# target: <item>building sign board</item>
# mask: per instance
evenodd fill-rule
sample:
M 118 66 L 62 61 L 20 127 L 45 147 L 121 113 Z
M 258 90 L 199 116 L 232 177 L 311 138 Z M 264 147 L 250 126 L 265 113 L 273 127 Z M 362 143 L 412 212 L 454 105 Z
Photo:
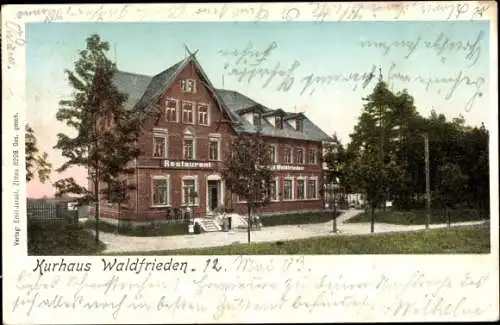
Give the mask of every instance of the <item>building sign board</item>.
M 272 165 L 271 168 L 272 170 L 281 171 L 302 171 L 304 170 L 304 166 L 290 165 L 286 165 L 274 164 L 276 165 Z
M 190 169 L 212 169 L 215 167 L 214 166 L 213 162 L 205 161 L 186 161 L 182 160 L 176 161 L 168 160 L 164 160 L 163 168 L 169 168 Z

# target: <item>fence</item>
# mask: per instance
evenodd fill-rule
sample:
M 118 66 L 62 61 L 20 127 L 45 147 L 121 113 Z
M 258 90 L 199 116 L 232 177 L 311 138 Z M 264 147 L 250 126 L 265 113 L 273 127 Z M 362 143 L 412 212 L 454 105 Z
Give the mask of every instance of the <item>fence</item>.
M 27 199 L 27 215 L 28 225 L 41 224 L 78 224 L 78 209 L 70 208 L 70 202 L 58 200 L 39 200 Z

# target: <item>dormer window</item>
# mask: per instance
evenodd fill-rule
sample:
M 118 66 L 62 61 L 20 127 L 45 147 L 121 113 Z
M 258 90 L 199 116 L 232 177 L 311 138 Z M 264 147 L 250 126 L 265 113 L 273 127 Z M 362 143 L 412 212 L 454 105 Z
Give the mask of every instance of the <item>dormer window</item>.
M 253 113 L 253 125 L 256 126 L 261 126 L 261 118 L 259 113 Z
M 283 120 L 281 116 L 276 116 L 275 119 L 275 127 L 281 129 L 283 129 Z
M 185 92 L 195 93 L 196 91 L 196 81 L 192 79 L 186 79 L 181 81 L 181 89 Z
M 304 123 L 303 119 L 297 119 L 296 122 L 296 130 L 302 132 L 303 130 Z

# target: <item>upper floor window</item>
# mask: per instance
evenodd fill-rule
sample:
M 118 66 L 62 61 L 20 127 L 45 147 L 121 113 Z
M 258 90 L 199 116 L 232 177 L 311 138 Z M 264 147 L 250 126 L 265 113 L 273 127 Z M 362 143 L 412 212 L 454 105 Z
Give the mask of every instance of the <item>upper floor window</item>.
M 195 93 L 196 91 L 196 81 L 192 79 L 186 79 L 181 81 L 181 88 L 184 92 L 188 92 Z
M 212 160 L 219 160 L 220 155 L 219 154 L 220 143 L 219 139 L 210 139 L 209 144 L 209 159 Z
M 198 123 L 202 125 L 209 125 L 209 110 L 208 105 L 204 104 L 198 104 Z
M 308 152 L 308 163 L 311 164 L 317 164 L 317 151 L 314 149 L 309 149 Z
M 283 129 L 283 120 L 281 116 L 276 116 L 275 119 L 275 124 L 276 128 Z
M 284 150 L 284 162 L 287 163 L 292 163 L 292 149 L 289 147 L 285 147 Z
M 269 151 L 270 159 L 272 163 L 276 163 L 277 161 L 277 149 L 276 145 L 270 145 L 269 147 Z
M 193 124 L 194 122 L 194 110 L 193 105 L 191 102 L 187 102 L 183 101 L 182 106 L 182 122 L 185 123 Z
M 261 117 L 259 113 L 253 113 L 253 125 L 257 126 L 261 126 Z
M 183 159 L 190 160 L 194 160 L 196 155 L 195 148 L 195 140 L 192 132 L 188 130 L 187 129 L 184 133 L 183 144 Z
M 301 164 L 305 163 L 304 162 L 304 150 L 300 148 L 298 148 L 296 154 L 296 163 Z
M 153 157 L 156 158 L 166 158 L 167 156 L 167 131 L 163 129 L 154 129 L 153 132 Z
M 166 102 L 166 110 L 165 115 L 166 121 L 171 122 L 177 122 L 177 100 L 173 99 L 167 99 Z
M 296 122 L 296 129 L 297 131 L 301 131 L 302 132 L 304 127 L 304 123 L 303 119 L 297 119 Z

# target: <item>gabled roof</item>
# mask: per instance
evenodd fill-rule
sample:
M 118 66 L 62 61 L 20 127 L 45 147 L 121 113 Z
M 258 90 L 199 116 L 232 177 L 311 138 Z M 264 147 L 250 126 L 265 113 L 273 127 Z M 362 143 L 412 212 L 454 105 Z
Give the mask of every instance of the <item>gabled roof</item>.
M 119 92 L 123 93 L 128 94 L 128 98 L 125 104 L 126 109 L 132 109 L 142 97 L 150 82 L 152 78 L 149 76 L 132 73 L 121 71 L 116 71 L 113 77 L 113 82 Z
M 252 133 L 259 132 L 265 136 L 278 137 L 315 141 L 330 141 L 333 139 L 313 123 L 302 113 L 287 112 L 281 109 L 274 110 L 236 91 L 221 89 L 215 89 L 195 57 L 191 55 L 185 59 L 180 61 L 153 77 L 121 71 L 117 71 L 112 79 L 120 92 L 125 93 L 129 95 L 126 105 L 128 109 L 144 110 L 159 96 L 165 92 L 172 84 L 180 73 L 189 62 L 193 62 L 207 88 L 221 108 L 227 113 L 236 131 Z M 249 122 L 242 116 L 245 112 L 249 112 L 256 109 L 261 111 L 263 116 L 265 115 L 269 116 L 278 115 L 284 116 L 286 120 L 296 117 L 303 116 L 303 131 L 298 131 L 287 123 L 283 123 L 283 129 L 276 128 L 268 123 L 262 123 L 260 127 L 254 125 Z
M 314 141 L 330 141 L 333 139 L 307 118 L 307 117 L 301 113 L 297 113 L 287 112 L 281 109 L 279 110 L 288 116 L 293 116 L 293 114 L 302 114 L 304 117 L 303 132 L 297 130 L 287 123 L 283 123 L 283 129 L 276 128 L 268 123 L 261 123 L 261 127 L 255 126 L 238 113 L 254 106 L 259 105 L 267 112 L 275 112 L 275 111 L 238 92 L 230 90 L 217 89 L 218 94 L 225 102 L 227 108 L 237 114 L 239 125 L 237 129 L 238 131 L 252 133 L 259 132 L 265 136 L 276 137 L 280 137 L 305 140 Z

